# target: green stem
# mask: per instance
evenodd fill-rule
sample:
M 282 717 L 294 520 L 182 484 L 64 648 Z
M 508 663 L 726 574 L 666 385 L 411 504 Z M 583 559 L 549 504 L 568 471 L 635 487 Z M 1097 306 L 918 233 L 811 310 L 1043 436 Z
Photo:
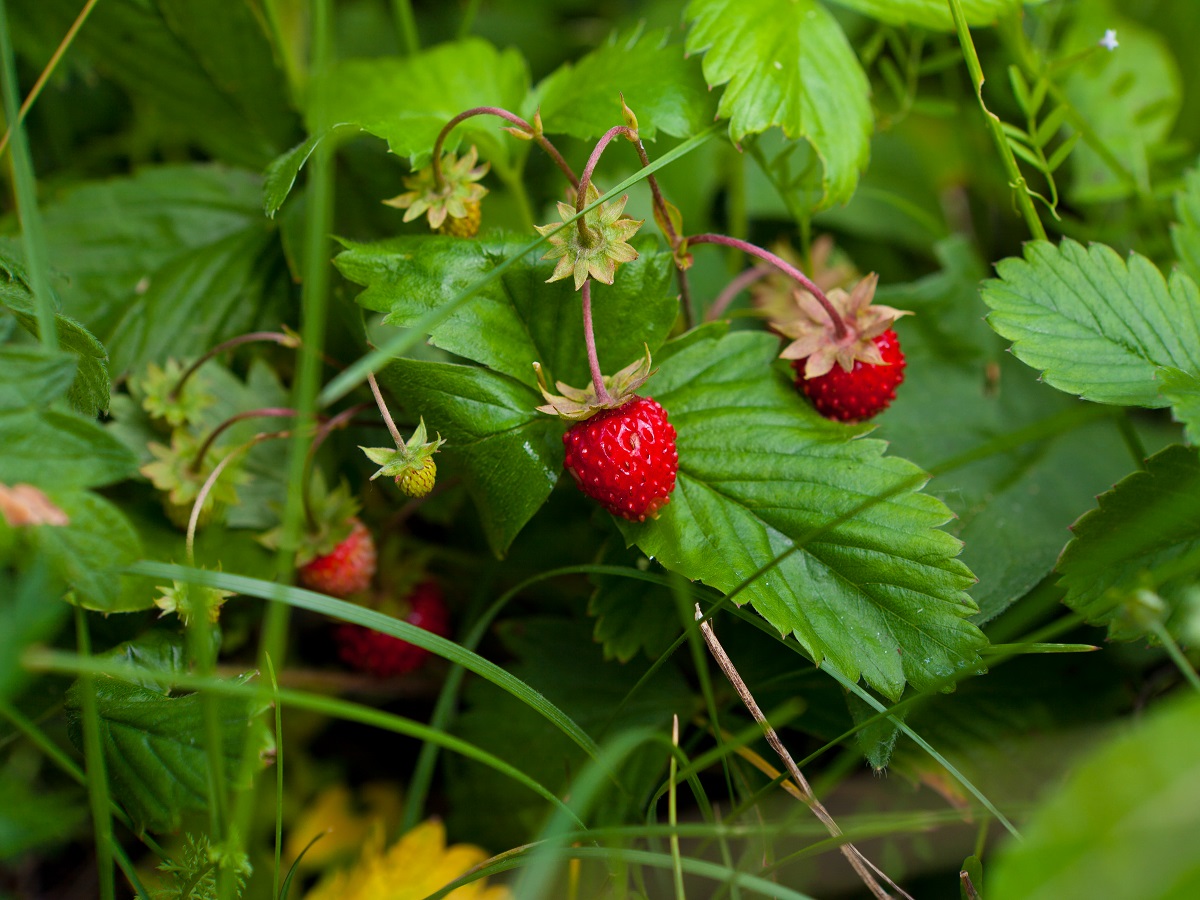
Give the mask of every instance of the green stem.
M 1046 67 L 1039 65 L 1039 61 L 1025 34 L 1018 15 L 1000 22 L 1002 26 L 998 31 L 1007 48 L 1030 79 L 1034 81 L 1045 80 L 1048 94 L 1055 102 L 1067 109 L 1067 121 L 1079 133 L 1084 144 L 1096 154 L 1106 166 L 1136 194 L 1142 194 L 1142 189 L 1133 173 L 1129 171 L 1098 134 L 1085 117 L 1081 115 L 1062 89 L 1051 79 L 1049 70 L 1072 64 L 1095 53 L 1098 49 L 1095 45 L 1070 58 L 1058 61 Z
M 19 112 L 15 63 L 11 42 L 5 1 L 0 0 L 0 79 L 3 83 L 3 103 L 6 119 L 11 125 L 12 136 L 10 157 L 16 202 L 33 299 L 35 303 L 40 343 L 45 350 L 54 351 L 58 346 L 55 316 L 49 282 L 45 236 L 41 214 L 37 204 L 36 183 L 26 135 Z M 111 871 L 111 859 L 105 856 L 106 863 Z
M 417 54 L 420 50 L 420 42 L 416 24 L 410 0 L 392 0 L 392 7 L 400 45 L 400 52 L 402 56 L 409 56 Z
M 80 673 L 79 680 L 84 746 L 88 790 L 95 834 L 97 874 L 101 900 L 115 900 L 112 823 L 109 811 L 111 802 L 108 788 L 105 761 L 101 742 L 99 716 L 93 676 Z M 90 636 L 83 608 L 75 607 L 75 620 L 79 655 L 85 658 L 91 655 Z M 4 1 L 0 0 L 0 10 Z M 1 38 L 0 43 L 7 43 Z
M 482 0 L 470 0 L 467 8 L 460 23 L 457 34 L 459 40 L 464 39 L 470 35 L 472 29 Z
M 1162 643 L 1168 654 L 1183 675 L 1196 691 L 1200 693 L 1200 677 L 1181 650 L 1177 643 L 1161 622 L 1156 622 L 1151 626 L 1151 630 Z
M 1031 234 L 1037 239 L 1046 240 L 1047 235 L 1029 195 L 1026 183 L 1004 133 L 1000 119 L 987 108 L 981 91 L 985 79 L 961 5 L 960 0 L 948 0 L 962 51 L 979 104 L 1000 156 L 1017 202 Z

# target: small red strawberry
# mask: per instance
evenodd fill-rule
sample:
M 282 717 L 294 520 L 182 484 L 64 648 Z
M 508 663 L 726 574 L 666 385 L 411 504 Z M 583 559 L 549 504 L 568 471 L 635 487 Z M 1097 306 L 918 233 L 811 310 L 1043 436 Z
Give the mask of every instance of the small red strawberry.
M 355 517 L 349 519 L 350 533 L 326 554 L 315 557 L 297 570 L 302 586 L 334 597 L 343 598 L 367 590 L 375 573 L 377 556 L 373 537 L 362 521 Z
M 791 365 L 796 374 L 796 386 L 808 396 L 819 413 L 827 418 L 849 422 L 869 419 L 888 407 L 895 396 L 896 389 L 904 380 L 905 359 L 897 336 L 893 330 L 889 329 L 872 339 L 885 364 L 879 366 L 856 359 L 849 373 L 837 364 L 825 374 L 814 378 L 804 378 L 805 359 L 791 361 Z
M 878 277 L 872 274 L 856 284 L 850 293 L 836 288 L 820 299 L 805 289 L 793 291 L 794 306 L 786 315 L 772 315 L 771 324 L 776 331 L 792 340 L 779 355 L 791 361 L 796 374 L 796 387 L 809 397 L 820 414 L 831 419 L 848 422 L 869 419 L 887 407 L 894 398 L 897 386 L 903 381 L 905 362 L 897 336 L 891 326 L 905 311 L 871 304 Z
M 345 663 L 358 670 L 383 678 L 406 674 L 420 668 L 429 656 L 429 651 L 403 640 L 352 623 L 343 623 L 335 629 L 334 637 L 340 657 Z M 407 612 L 398 611 L 403 620 L 442 637 L 449 637 L 449 617 L 441 590 L 435 582 L 427 580 L 416 585 L 406 599 Z
M 654 399 L 635 396 L 618 408 L 602 410 L 589 418 L 574 425 L 564 434 L 565 466 L 583 492 L 613 514 L 634 521 L 644 521 L 647 516 L 656 517 L 660 509 L 667 503 L 675 486 L 678 463 L 675 429 L 669 424 L 666 411 Z
M 301 536 L 295 559 L 299 581 L 306 588 L 343 599 L 367 590 L 371 585 L 376 570 L 377 552 L 372 534 L 357 516 L 360 505 L 345 483 L 329 490 L 319 472 L 314 472 L 305 500 L 308 526 Z M 284 536 L 282 525 L 261 536 L 259 541 L 271 549 L 279 549 Z
M 611 376 L 602 376 L 608 397 L 600 400 L 594 387 L 580 389 L 558 382 L 559 396 L 548 391 L 540 365 L 535 364 L 543 396 L 548 402 L 538 410 L 574 422 L 564 435 L 565 466 L 583 492 L 600 503 L 608 512 L 632 521 L 644 521 L 647 516 L 654 518 L 667 502 L 675 486 L 678 463 L 675 428 L 669 424 L 666 411 L 657 401 L 633 393 L 652 375 L 649 350 L 644 358 Z

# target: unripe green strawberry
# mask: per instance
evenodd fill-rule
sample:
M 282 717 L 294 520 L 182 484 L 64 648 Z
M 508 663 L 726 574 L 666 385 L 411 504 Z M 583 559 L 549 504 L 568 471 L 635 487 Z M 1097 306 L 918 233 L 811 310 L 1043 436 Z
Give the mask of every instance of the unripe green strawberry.
M 469 238 L 477 235 L 481 224 L 481 203 L 477 200 L 463 201 L 466 215 L 462 217 L 448 215 L 439 227 L 432 229 L 438 234 Z
M 409 497 L 416 499 L 427 496 L 435 485 L 437 468 L 432 457 L 426 457 L 419 469 L 408 469 L 395 477 L 395 483 L 402 493 Z

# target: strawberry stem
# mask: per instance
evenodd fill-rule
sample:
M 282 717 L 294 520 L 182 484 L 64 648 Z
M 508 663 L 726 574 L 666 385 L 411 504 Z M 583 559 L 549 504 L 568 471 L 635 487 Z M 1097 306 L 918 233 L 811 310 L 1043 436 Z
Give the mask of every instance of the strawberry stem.
M 190 470 L 195 473 L 200 471 L 203 461 L 216 439 L 227 429 L 238 422 L 250 419 L 264 417 L 295 417 L 296 411 L 291 408 L 262 408 L 240 412 L 222 422 L 211 431 L 199 448 L 190 466 Z
M 284 431 L 258 433 L 249 441 L 233 449 L 219 461 L 201 487 L 193 504 L 187 527 L 186 540 L 186 553 L 188 564 L 194 566 L 194 539 L 200 513 L 208 496 L 221 474 L 237 455 L 251 449 L 258 444 L 271 439 L 291 437 L 291 431 Z
M 597 355 L 592 318 L 591 299 L 591 278 L 584 280 L 581 291 L 585 342 L 594 389 L 598 400 L 602 403 L 610 403 L 614 400 L 605 386 Z
M 180 377 L 177 383 L 168 396 L 168 400 L 175 401 L 189 378 L 206 362 L 224 351 L 246 343 L 262 341 L 269 341 L 284 346 L 294 347 L 298 345 L 298 339 L 294 336 L 279 332 L 269 332 L 262 331 L 243 334 L 227 340 L 213 347 L 196 360 Z
M 668 207 L 657 180 L 654 175 L 648 175 L 647 179 L 653 198 L 654 205 L 658 213 L 658 220 L 666 235 L 672 250 L 677 252 L 683 243 L 682 236 L 677 233 L 668 211 Z M 689 284 L 685 270 L 681 266 L 677 269 L 686 327 L 690 329 L 695 321 L 695 311 L 692 304 Z M 639 135 L 634 142 L 643 168 L 650 166 L 649 158 Z
M 398 449 L 404 449 L 405 443 L 401 434 L 395 424 L 382 395 L 378 384 L 373 374 L 368 372 L 366 377 L 378 408 L 395 442 Z
M 739 293 L 771 272 L 771 267 L 766 265 L 758 265 L 745 270 L 731 280 L 714 301 L 705 316 L 707 321 L 712 321 L 717 319 L 722 315 Z
M 587 162 L 577 187 L 576 212 L 581 214 L 587 203 L 587 194 L 588 188 L 591 184 L 592 176 L 602 154 L 609 143 L 619 135 L 624 135 L 632 142 L 637 142 L 637 131 L 624 125 L 619 125 L 608 130 L 598 141 Z M 577 221 L 578 230 L 581 238 L 586 244 L 592 236 L 584 218 L 580 217 Z
M 720 234 L 702 234 L 686 238 L 689 246 L 695 244 L 717 244 L 740 250 L 766 261 L 797 282 L 815 297 L 830 318 L 834 326 L 834 338 L 840 340 L 846 336 L 848 332 L 845 322 L 821 289 L 810 279 L 797 269 L 776 255 L 746 241 Z
M 527 133 L 542 148 L 569 180 L 573 186 L 578 187 L 579 181 L 573 171 L 557 149 L 541 132 L 540 128 L 536 128 L 519 116 L 503 108 L 491 106 L 482 106 L 469 109 L 455 116 L 442 128 L 437 137 L 432 152 L 432 168 L 436 186 L 440 189 L 446 187 L 441 168 L 441 160 L 444 143 L 452 130 L 460 123 L 470 118 L 481 115 L 492 115 L 504 119 Z

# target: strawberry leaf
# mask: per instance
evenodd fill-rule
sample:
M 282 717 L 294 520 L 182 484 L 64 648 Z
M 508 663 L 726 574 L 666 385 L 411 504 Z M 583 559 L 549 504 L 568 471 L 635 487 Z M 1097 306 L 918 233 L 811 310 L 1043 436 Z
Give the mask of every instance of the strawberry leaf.
M 227 162 L 258 168 L 295 140 L 298 122 L 289 100 L 287 84 L 268 36 L 268 18 L 257 3 L 235 2 L 214 5 L 205 0 L 106 0 L 90 15 L 73 44 L 80 58 L 93 59 L 98 69 L 128 90 L 138 107 L 145 108 L 160 125 L 183 138 L 178 147 L 194 142 Z M 24 0 L 11 4 L 15 32 L 54 35 L 54 42 L 69 31 L 81 8 L 74 0 Z
M 726 85 L 717 112 L 730 120 L 730 136 L 735 142 L 778 126 L 788 138 L 809 140 L 824 165 L 823 185 L 826 205 L 845 203 L 853 193 L 860 173 L 866 166 L 873 123 L 868 79 L 835 18 L 816 0 L 692 0 L 684 14 L 693 23 L 685 44 L 688 53 L 704 53 L 703 73 L 710 87 Z
M 1197 567 L 1194 561 L 1190 564 L 1176 562 L 1200 549 L 1200 460 L 1197 449 L 1174 445 L 1147 459 L 1145 471 L 1134 472 L 1098 498 L 1098 506 L 1081 517 L 1073 527 L 1074 537 L 1063 551 L 1058 566 L 1066 592 L 1065 603 L 1085 616 L 1090 623 L 1109 626 L 1111 637 L 1136 638 L 1145 633 L 1122 616 L 1122 593 L 1138 588 L 1146 577 L 1171 608 L 1180 606 L 1185 589 L 1195 582 Z M 1167 619 L 1168 628 L 1178 628 L 1185 613 L 1179 609 Z
M 387 141 L 392 153 L 408 158 L 414 170 L 427 164 L 439 131 L 450 119 L 467 109 L 479 106 L 498 106 L 515 111 L 521 108 L 528 91 L 530 77 L 525 59 L 514 48 L 500 51 L 482 39 L 473 38 L 444 44 L 405 58 L 381 58 L 344 60 L 333 67 L 325 83 L 330 105 L 340 122 L 355 125 Z M 452 151 L 461 143 L 478 145 L 482 159 L 505 167 L 514 153 L 514 141 L 499 129 L 504 123 L 490 116 L 474 117 L 456 128 L 445 144 Z
M 1200 701 L 1192 694 L 1184 694 L 1119 729 L 1116 735 L 1076 764 L 1067 779 L 1038 807 L 1022 829 L 1023 840 L 1004 845 L 988 875 L 987 900 L 1046 900 L 1066 896 L 1121 898 L 1187 898 L 1200 892 L 1200 858 L 1194 853 L 1194 837 L 1200 828 L 1200 808 L 1195 801 L 1200 765 L 1195 749 L 1200 740 Z
M 55 330 L 59 348 L 68 351 L 75 359 L 74 376 L 67 394 L 73 410 L 91 419 L 108 410 L 111 386 L 107 365 L 108 355 L 103 345 L 85 328 L 70 317 L 55 312 Z M 8 271 L 12 280 L 6 284 L 0 281 L 0 306 L 7 307 L 17 321 L 33 336 L 40 338 L 40 326 L 28 282 L 15 271 L 19 268 L 9 260 L 0 259 L 0 266 Z
M 798 397 L 781 372 L 770 368 L 779 343 L 773 335 L 738 331 L 722 339 L 698 342 L 671 356 L 660 355 L 660 371 L 648 385 L 677 430 L 680 465 L 676 489 L 659 519 L 640 524 L 620 522 L 627 539 L 663 565 L 727 593 L 743 587 L 736 600 L 750 603 L 783 634 L 794 634 L 818 664 L 826 658 L 853 679 L 860 676 L 891 699 L 900 696 L 906 682 L 919 689 L 933 688 L 957 672 L 975 670 L 986 639 L 966 618 L 978 610 L 964 591 L 974 580 L 968 568 L 956 559 L 961 543 L 938 529 L 952 514 L 939 500 L 918 491 L 927 477 L 909 461 L 883 456 L 883 442 L 855 438 L 867 429 L 843 427 L 821 418 Z M 759 577 L 753 576 L 782 556 L 783 560 Z
M 1172 241 L 1180 264 L 1188 275 L 1195 281 L 1200 281 L 1200 168 L 1189 170 L 1185 177 L 1184 188 L 1175 195 L 1174 202 L 1176 221 L 1171 227 Z
M 897 25 L 913 24 L 929 29 L 951 31 L 954 26 L 948 4 L 942 0 L 834 0 L 837 4 L 857 11 L 887 23 Z M 992 25 L 1003 15 L 1019 9 L 1022 4 L 1022 0 L 961 0 L 962 11 L 969 25 Z M 1038 0 L 1024 0 L 1026 2 L 1038 2 Z
M 981 290 L 984 301 L 992 310 L 987 322 L 1002 336 L 1014 341 L 1013 352 L 1026 364 L 1043 371 L 1044 380 L 1058 389 L 1098 402 L 1159 407 L 1169 403 L 1160 393 L 1156 368 L 1169 365 L 1194 374 L 1200 373 L 1200 291 L 1190 278 L 1175 270 L 1167 281 L 1151 261 L 1133 252 L 1127 263 L 1107 246 L 1095 244 L 1087 248 L 1066 238 L 1058 247 L 1044 240 L 1026 243 L 1024 259 L 1008 258 L 995 266 L 1000 279 L 987 281 Z
M 210 798 L 206 744 L 196 736 L 204 734 L 205 722 L 199 693 L 174 696 L 163 686 L 146 682 L 135 684 L 110 677 L 94 680 L 101 743 L 112 794 L 128 812 L 136 828 L 157 832 L 177 830 L 185 813 L 208 811 Z M 260 717 L 266 706 L 238 698 L 221 698 L 212 700 L 217 709 L 216 722 L 229 787 L 246 787 L 251 781 L 239 779 L 244 745 L 248 740 L 261 761 L 273 747 L 273 738 Z M 136 642 L 122 644 L 102 656 L 124 662 L 131 659 L 163 672 L 181 673 L 182 652 L 169 652 L 170 645 L 182 643 L 183 637 L 152 632 Z M 66 707 L 70 737 L 77 747 L 83 745 L 78 681 L 67 693 Z M 234 681 L 248 681 L 248 675 Z
M 966 239 L 954 238 L 936 245 L 943 271 L 913 283 L 886 287 L 878 294 L 881 303 L 915 312 L 897 325 L 908 362 L 905 381 L 891 407 L 876 420 L 894 452 L 932 471 L 958 456 L 963 464 L 937 474 L 927 489 L 957 513 L 948 530 L 966 543 L 961 558 L 980 579 L 971 592 L 981 611 L 972 621 L 982 625 L 1027 593 L 1053 570 L 1059 552 L 1070 536 L 1068 528 L 1099 494 L 1129 472 L 1130 456 L 1113 416 L 1121 412 L 1083 404 L 1037 381 L 1033 372 L 1004 350 L 1004 342 L 986 324 L 977 286 L 985 270 Z M 1174 429 L 1164 423 L 1150 431 L 1141 423 L 1147 446 L 1175 441 Z M 1016 447 L 1006 443 L 1023 431 L 1029 436 Z
M 554 267 L 535 251 L 480 290 L 476 296 L 432 330 L 431 344 L 483 364 L 534 388 L 537 383 L 532 363 L 539 360 L 552 378 L 581 387 L 589 378 L 583 347 L 581 300 L 567 282 L 544 283 Z M 406 327 L 482 277 L 528 242 L 526 237 L 498 236 L 477 241 L 424 235 L 404 237 L 369 245 L 351 245 L 334 260 L 340 272 L 350 280 L 368 287 L 355 299 L 365 308 L 386 313 L 385 324 Z M 646 342 L 653 352 L 664 340 L 678 313 L 678 303 L 668 289 L 671 267 L 671 254 L 659 251 L 653 238 L 634 242 L 641 256 L 622 266 L 613 286 L 595 285 L 593 291 L 597 347 L 601 361 L 610 373 L 643 356 Z
M 535 411 L 542 398 L 534 389 L 484 368 L 400 359 L 394 361 L 379 375 L 413 414 L 421 414 L 431 430 L 439 432 L 447 441 L 439 455 L 462 467 L 464 481 L 477 506 L 490 547 L 499 556 L 503 556 L 514 538 L 545 501 L 557 481 L 563 465 L 562 427 L 556 419 Z
M 612 35 L 607 43 L 577 61 L 566 63 L 536 86 L 536 101 L 548 134 L 564 133 L 585 141 L 597 138 L 619 121 L 621 98 L 637 114 L 639 133 L 644 140 L 653 140 L 658 130 L 676 137 L 687 137 L 697 133 L 712 123 L 716 107 L 696 61 L 685 59 L 682 46 L 668 43 L 669 32 L 665 29 L 643 34 L 639 28 L 630 34 Z
M 1174 368 L 1168 367 L 1160 370 L 1162 396 L 1171 404 L 1173 417 L 1185 426 L 1187 441 L 1193 445 L 1200 445 L 1200 377 Z

